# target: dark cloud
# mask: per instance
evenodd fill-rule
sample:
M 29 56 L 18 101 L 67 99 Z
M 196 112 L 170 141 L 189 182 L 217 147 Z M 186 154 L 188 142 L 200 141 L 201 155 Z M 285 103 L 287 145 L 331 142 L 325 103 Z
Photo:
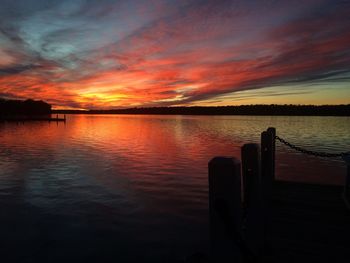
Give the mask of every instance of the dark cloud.
M 9 75 L 18 74 L 28 70 L 32 70 L 34 69 L 41 68 L 41 66 L 37 65 L 16 65 L 16 66 L 1 68 L 0 66 L 0 76 L 5 75 Z
M 17 1 L 9 0 L 1 0 L 0 17 L 7 20 L 21 20 L 34 15 L 43 11 L 54 8 L 63 1 L 57 0 L 15 0 Z
M 0 99 L 21 99 L 23 98 L 19 96 L 11 93 L 4 92 L 0 92 Z
M 110 1 L 106 0 L 56 1 L 37 0 L 15 1 L 3 0 L 0 12 L 0 54 L 5 54 L 4 58 L 0 58 L 0 83 L 10 93 L 21 95 L 21 88 L 26 95 L 40 93 L 63 97 L 50 99 L 55 103 L 79 107 L 104 105 L 110 101 L 118 101 L 124 106 L 128 99 L 131 105 L 172 105 L 211 100 L 236 92 L 247 90 L 257 90 L 256 96 L 268 96 L 293 95 L 297 92 L 301 95 L 312 91 L 296 91 L 264 94 L 262 88 L 292 85 L 306 85 L 349 81 L 350 71 L 350 17 L 347 13 L 350 7 L 349 1 L 334 1 L 310 0 L 297 5 L 287 1 L 154 1 L 150 2 L 136 1 Z M 28 76 L 35 76 L 36 83 Z
M 0 21 L 0 33 L 13 43 L 16 44 L 23 44 L 23 39 L 20 37 L 16 27 L 9 25 L 2 25 Z

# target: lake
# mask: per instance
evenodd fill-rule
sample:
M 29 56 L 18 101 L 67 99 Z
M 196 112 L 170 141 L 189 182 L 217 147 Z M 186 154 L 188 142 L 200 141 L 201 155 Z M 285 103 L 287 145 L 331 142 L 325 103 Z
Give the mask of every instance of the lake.
M 289 117 L 249 116 L 174 116 L 142 115 L 68 115 L 66 123 L 29 122 L 24 124 L 0 123 L 0 249 L 2 262 L 179 262 L 186 256 L 198 251 L 205 252 L 208 248 L 208 192 L 207 165 L 209 160 L 215 156 L 232 156 L 240 158 L 240 148 L 244 143 L 259 142 L 261 132 L 269 127 L 275 127 L 279 136 L 294 144 L 311 150 L 337 153 L 350 150 L 350 117 Z M 276 142 L 276 176 L 282 180 L 301 181 L 343 185 L 346 166 L 339 158 L 317 158 L 296 152 Z

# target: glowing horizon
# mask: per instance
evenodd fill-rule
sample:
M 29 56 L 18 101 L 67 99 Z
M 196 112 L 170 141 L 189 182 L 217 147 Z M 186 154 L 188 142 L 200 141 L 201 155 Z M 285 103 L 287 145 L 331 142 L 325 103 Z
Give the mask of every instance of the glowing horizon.
M 215 105 L 264 104 L 350 104 L 350 18 L 347 13 L 350 8 L 350 3 L 346 1 L 331 1 L 311 0 L 298 5 L 285 1 L 137 1 L 45 0 L 28 0 L 24 1 L 4 1 L 0 13 L 0 98 L 19 99 L 30 98 L 44 100 L 61 109 L 106 109 L 124 107 Z

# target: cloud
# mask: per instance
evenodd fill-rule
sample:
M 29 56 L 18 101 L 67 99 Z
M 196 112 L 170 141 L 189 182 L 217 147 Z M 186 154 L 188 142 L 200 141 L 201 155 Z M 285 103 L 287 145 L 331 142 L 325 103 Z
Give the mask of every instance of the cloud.
M 25 71 L 29 70 L 33 70 L 40 67 L 39 65 L 18 65 L 16 66 L 4 68 L 0 68 L 0 76 L 3 75 L 7 75 L 18 74 Z
M 105 108 L 143 105 L 177 105 L 225 98 L 225 94 L 256 89 L 256 96 L 264 96 L 263 88 L 287 85 L 303 85 L 349 81 L 350 47 L 350 19 L 346 12 L 350 6 L 346 1 L 310 1 L 296 6 L 287 1 L 152 1 L 148 2 L 140 1 L 40 1 L 17 2 L 5 1 L 0 22 L 0 54 L 7 54 L 0 59 L 0 84 L 1 92 L 15 96 L 33 96 L 48 100 L 58 106 Z M 314 85 L 307 92 L 317 89 Z

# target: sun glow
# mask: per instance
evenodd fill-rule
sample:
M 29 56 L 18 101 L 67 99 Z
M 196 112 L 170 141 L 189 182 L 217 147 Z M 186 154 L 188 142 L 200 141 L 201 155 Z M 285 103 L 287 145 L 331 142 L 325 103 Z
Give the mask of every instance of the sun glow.
M 95 93 L 88 93 L 84 94 L 81 94 L 80 97 L 81 101 L 85 101 L 96 100 L 100 101 L 102 103 L 117 102 L 121 100 L 124 100 L 128 98 L 128 96 L 123 94 L 113 94 Z
M 320 16 L 313 15 L 316 7 L 314 1 L 304 1 L 302 5 L 294 5 L 280 0 L 271 7 L 258 0 L 253 6 L 243 1 L 219 1 L 215 6 L 206 1 L 199 6 L 195 3 L 187 5 L 178 0 L 163 6 L 160 1 L 142 2 L 130 0 L 121 5 L 112 1 L 108 5 L 104 2 L 76 1 L 73 8 L 69 0 L 63 0 L 47 9 L 38 2 L 38 10 L 31 9 L 29 0 L 19 4 L 15 1 L 10 5 L 5 2 L 0 10 L 1 19 L 0 32 L 0 98 L 24 99 L 28 98 L 45 100 L 56 108 L 110 109 L 129 106 L 228 105 L 256 103 L 300 103 L 345 104 L 350 103 L 350 92 L 346 95 L 342 86 L 348 90 L 350 78 L 350 55 L 349 51 L 350 42 L 348 6 L 325 1 L 325 5 L 317 5 Z M 16 16 L 3 10 L 17 10 L 27 16 Z M 75 16 L 61 16 L 68 13 Z M 324 91 L 325 85 L 329 91 Z

